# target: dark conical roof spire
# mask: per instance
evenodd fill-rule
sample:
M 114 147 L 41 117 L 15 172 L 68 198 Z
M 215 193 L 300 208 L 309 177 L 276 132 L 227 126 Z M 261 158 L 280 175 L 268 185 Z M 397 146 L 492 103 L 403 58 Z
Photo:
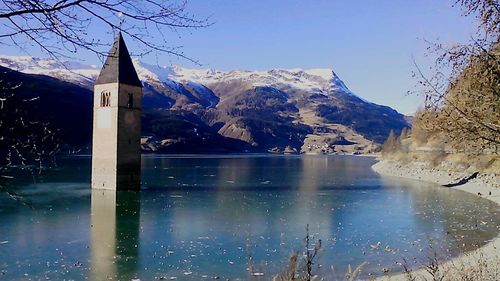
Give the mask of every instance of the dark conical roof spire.
M 105 62 L 101 71 L 96 81 L 96 85 L 100 84 L 113 83 L 120 83 L 135 86 L 142 87 L 141 81 L 139 79 L 124 41 L 120 32 L 116 38 L 114 43 Z

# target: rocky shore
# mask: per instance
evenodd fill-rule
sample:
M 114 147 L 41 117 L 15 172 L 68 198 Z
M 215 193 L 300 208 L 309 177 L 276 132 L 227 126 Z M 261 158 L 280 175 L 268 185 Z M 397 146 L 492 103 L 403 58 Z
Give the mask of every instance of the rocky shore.
M 392 176 L 431 182 L 443 185 L 443 188 L 452 188 L 457 189 L 477 195 L 492 201 L 500 205 L 500 174 L 486 174 L 476 173 L 469 171 L 458 171 L 449 169 L 445 163 L 437 167 L 431 167 L 428 163 L 420 162 L 403 163 L 393 160 L 382 160 L 372 166 L 373 170 L 384 176 Z M 460 274 L 458 271 L 468 267 L 475 267 L 478 260 L 485 261 L 488 265 L 499 268 L 500 254 L 500 235 L 479 249 L 464 254 L 458 257 L 446 262 L 441 265 L 443 272 L 447 272 L 448 277 L 443 280 L 455 280 L 456 276 Z M 424 268 L 412 271 L 412 275 L 418 280 L 434 280 Z M 409 280 L 407 275 L 403 274 L 396 274 L 378 278 L 375 280 L 389 280 L 393 281 L 404 280 Z M 450 186 L 454 187 L 445 187 L 445 185 Z
M 452 169 L 450 164 L 443 163 L 437 167 L 433 167 L 429 164 L 424 162 L 418 162 L 404 163 L 394 160 L 382 160 L 375 164 L 372 168 L 378 173 L 382 175 L 400 177 L 436 183 L 442 185 L 457 183 L 461 180 L 469 177 L 475 173 L 475 171 L 468 170 L 458 171 L 456 169 Z M 500 189 L 500 174 L 488 174 L 478 173 L 477 177 L 468 181 L 466 186 L 461 185 L 455 186 L 458 189 L 475 193 L 475 189 L 480 188 L 482 191 Z

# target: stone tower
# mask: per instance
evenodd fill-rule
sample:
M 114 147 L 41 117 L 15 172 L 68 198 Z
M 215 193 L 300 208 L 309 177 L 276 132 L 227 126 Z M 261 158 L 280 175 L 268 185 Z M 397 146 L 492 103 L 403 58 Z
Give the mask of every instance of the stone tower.
M 121 33 L 119 33 L 112 47 L 94 86 L 93 121 L 92 168 L 92 189 L 122 190 L 139 190 L 140 186 L 141 164 L 141 150 L 140 146 L 141 128 L 142 86 L 134 67 Z

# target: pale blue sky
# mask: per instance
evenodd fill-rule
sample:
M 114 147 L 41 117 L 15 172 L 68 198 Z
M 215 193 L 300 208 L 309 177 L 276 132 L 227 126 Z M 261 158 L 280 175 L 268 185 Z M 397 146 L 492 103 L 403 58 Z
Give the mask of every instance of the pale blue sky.
M 214 24 L 208 28 L 166 34 L 172 37 L 172 45 L 182 45 L 186 55 L 200 61 L 204 68 L 227 70 L 239 69 L 260 70 L 275 68 L 332 68 L 353 92 L 369 101 L 390 106 L 403 113 L 413 113 L 419 105 L 421 98 L 405 94 L 414 88 L 416 81 L 412 76 L 413 67 L 412 56 L 424 67 L 430 64 L 424 56 L 426 45 L 424 39 L 446 43 L 463 42 L 474 33 L 473 19 L 462 18 L 460 9 L 452 7 L 453 0 L 360 0 L 356 1 L 340 0 L 312 0 L 308 1 L 288 0 L 255 0 L 251 1 L 209 0 L 190 0 L 188 9 L 200 18 L 210 16 Z M 175 64 L 190 67 L 199 67 L 185 60 L 167 56 L 152 54 L 142 59 L 148 62 L 163 65 Z M 88 63 L 100 64 L 98 58 L 93 54 L 82 53 L 77 55 Z M 18 50 L 3 46 L 0 51 L 5 54 L 19 54 Z M 131 52 L 138 48 L 132 41 L 126 39 Z M 29 50 L 31 54 L 38 55 L 37 50 Z

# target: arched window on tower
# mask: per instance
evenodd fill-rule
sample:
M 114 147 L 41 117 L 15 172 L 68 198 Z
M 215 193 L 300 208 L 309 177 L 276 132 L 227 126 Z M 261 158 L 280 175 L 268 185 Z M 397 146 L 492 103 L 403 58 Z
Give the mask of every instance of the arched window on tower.
M 128 98 L 127 107 L 130 109 L 134 108 L 133 107 L 133 94 L 131 93 L 128 94 Z
M 111 99 L 110 101 L 111 95 L 111 93 L 106 91 L 102 91 L 104 92 L 101 92 L 101 104 L 100 102 L 101 107 L 109 107 L 111 104 Z

